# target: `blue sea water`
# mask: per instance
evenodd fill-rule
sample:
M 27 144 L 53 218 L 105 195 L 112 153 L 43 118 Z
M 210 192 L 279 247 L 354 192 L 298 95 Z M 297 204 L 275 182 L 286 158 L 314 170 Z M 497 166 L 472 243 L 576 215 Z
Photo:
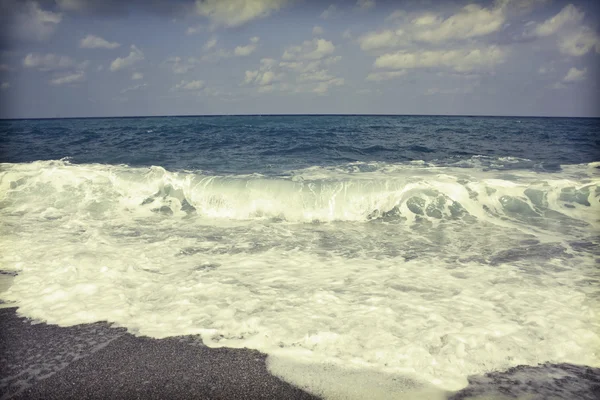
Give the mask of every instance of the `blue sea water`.
M 0 120 L 0 269 L 18 274 L 1 299 L 18 305 L 20 314 L 63 326 L 104 320 L 154 338 L 197 333 L 208 346 L 249 347 L 269 353 L 272 373 L 322 396 L 334 398 L 349 389 L 357 398 L 380 391 L 381 398 L 429 387 L 449 392 L 465 387 L 468 376 L 546 362 L 600 366 L 600 284 L 598 261 L 600 257 L 600 125 L 597 119 L 416 116 L 223 116 L 29 120 Z

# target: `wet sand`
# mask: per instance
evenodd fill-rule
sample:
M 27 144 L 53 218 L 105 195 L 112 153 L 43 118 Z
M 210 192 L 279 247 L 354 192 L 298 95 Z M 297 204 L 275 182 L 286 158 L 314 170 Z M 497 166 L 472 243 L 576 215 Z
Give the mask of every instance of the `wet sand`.
M 66 327 L 36 323 L 18 316 L 15 308 L 0 308 L 0 400 L 11 399 L 313 399 L 319 399 L 269 374 L 266 365 L 266 355 L 254 350 L 225 348 L 215 349 L 207 347 L 197 337 L 187 336 L 158 339 L 134 336 L 122 328 L 111 328 L 109 324 L 103 322 Z M 449 400 L 484 399 L 572 399 L 591 400 L 600 399 L 600 369 L 569 364 L 545 364 L 536 366 L 520 366 L 507 370 L 469 377 L 469 385 L 460 391 L 447 394 Z M 407 393 L 398 393 L 398 399 L 406 398 Z
M 223 348 L 219 349 L 208 348 L 195 338 L 190 336 L 159 339 L 132 336 L 123 329 L 112 328 L 106 323 L 95 323 L 64 328 L 45 324 L 31 324 L 28 320 L 18 317 L 15 308 L 0 309 L 0 399 L 227 399 L 318 399 L 275 377 L 268 372 L 265 363 L 266 355 L 252 350 Z

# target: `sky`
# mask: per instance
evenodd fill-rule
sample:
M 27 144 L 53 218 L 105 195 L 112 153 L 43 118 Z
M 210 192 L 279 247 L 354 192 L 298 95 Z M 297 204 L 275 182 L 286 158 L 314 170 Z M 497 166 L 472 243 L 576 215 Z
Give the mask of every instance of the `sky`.
M 600 61 L 600 1 L 520 0 L 464 1 L 310 0 L 0 0 L 0 118 L 92 117 L 99 116 L 242 114 L 383 114 L 569 116 L 600 117 L 599 65 Z

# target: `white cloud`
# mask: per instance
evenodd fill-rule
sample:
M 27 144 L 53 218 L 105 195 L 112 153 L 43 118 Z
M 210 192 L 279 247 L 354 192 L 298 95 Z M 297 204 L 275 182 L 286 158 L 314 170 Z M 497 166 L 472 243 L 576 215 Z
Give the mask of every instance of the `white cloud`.
M 540 37 L 548 36 L 553 34 L 560 30 L 564 26 L 570 24 L 575 24 L 581 21 L 584 17 L 584 13 L 580 11 L 570 3 L 562 9 L 558 14 L 553 17 L 548 19 L 542 23 L 536 25 L 531 34 L 532 35 Z
M 346 39 L 350 39 L 352 38 L 352 34 L 350 29 L 346 29 L 342 34 L 342 38 Z
M 482 49 L 445 50 L 423 51 L 409 52 L 403 51 L 395 53 L 389 53 L 376 58 L 374 65 L 377 68 L 388 69 L 437 68 L 444 67 L 453 69 L 458 72 L 466 72 L 484 68 L 490 68 L 500 63 L 504 62 L 507 51 L 495 46 Z
M 0 64 L 0 72 L 5 71 L 11 71 L 12 69 L 9 65 L 5 64 Z
M 104 67 L 103 65 L 99 65 L 97 68 L 97 71 L 101 71 L 105 68 Z
M 134 80 L 139 80 L 143 79 L 143 73 L 138 72 L 134 72 L 132 75 L 131 79 Z
M 279 81 L 283 78 L 284 74 L 273 70 L 276 68 L 277 62 L 276 60 L 269 58 L 262 58 L 261 61 L 261 65 L 258 70 L 250 71 L 245 71 L 245 75 L 244 84 L 252 84 L 260 86 L 270 86 L 275 82 Z M 269 90 L 268 88 L 263 90 Z
M 327 70 L 321 69 L 322 70 L 312 71 L 306 72 L 299 75 L 297 80 L 300 82 L 315 81 L 330 81 L 336 77 L 329 74 Z
M 402 76 L 406 74 L 406 70 L 400 70 L 398 71 L 381 71 L 369 73 L 366 79 L 366 80 L 371 81 L 382 81 L 396 78 Z
M 38 41 L 44 41 L 54 34 L 58 25 L 62 20 L 62 14 L 44 10 L 40 6 L 37 1 L 19 1 L 5 0 L 0 6 L 6 10 L 10 16 L 8 21 L 9 26 L 5 26 L 5 32 L 15 36 L 20 39 Z M 6 11 L 2 10 L 3 14 Z
M 2 82 L 0 86 L 0 87 L 1 90 L 5 90 L 9 88 L 10 87 L 10 83 L 8 82 Z
M 420 26 L 429 26 L 439 24 L 441 21 L 440 17 L 437 14 L 429 12 L 424 12 L 426 13 L 421 14 L 413 19 L 411 22 L 415 25 Z
M 429 88 L 425 93 L 426 95 L 449 94 L 465 94 L 472 93 L 474 88 L 473 86 L 462 86 L 462 87 L 446 89 L 440 88 Z
M 505 20 L 505 14 L 501 8 L 487 9 L 475 4 L 469 4 L 461 9 L 459 12 L 442 21 L 434 15 L 430 13 L 423 14 L 413 20 L 413 26 L 426 29 L 418 30 L 415 34 L 415 39 L 422 41 L 433 43 L 439 43 L 453 39 L 457 39 L 461 40 L 486 35 L 500 30 Z
M 407 14 L 406 11 L 402 10 L 396 10 L 393 12 L 384 19 L 387 21 L 393 21 L 399 19 L 405 18 Z
M 356 2 L 357 7 L 358 7 L 365 10 L 369 9 L 375 6 L 376 2 L 375 0 L 357 0 L 357 4 Z
M 181 82 L 175 85 L 172 89 L 172 90 L 176 90 L 195 91 L 203 89 L 205 85 L 204 81 L 200 80 L 195 80 L 188 82 L 184 80 L 181 81 Z
M 135 45 L 131 45 L 131 50 L 128 56 L 124 57 L 119 57 L 112 62 L 110 66 L 110 70 L 114 72 L 119 70 L 125 68 L 131 67 L 133 65 L 137 62 L 144 60 L 144 55 L 142 51 L 138 49 Z
M 52 71 L 70 68 L 75 66 L 75 61 L 71 58 L 67 56 L 61 56 L 54 54 L 49 54 L 43 55 L 35 53 L 30 53 L 23 59 L 23 66 L 27 68 L 35 68 L 41 71 Z
M 336 63 L 342 59 L 342 56 L 338 56 L 340 55 L 336 56 L 329 57 L 324 60 L 323 60 L 325 64 L 326 65 L 328 66 L 333 64 Z
M 301 45 L 288 47 L 284 52 L 282 58 L 285 60 L 316 60 L 321 59 L 334 52 L 335 51 L 335 47 L 332 42 L 320 38 L 316 38 L 310 41 L 304 41 Z
M 323 19 L 327 19 L 332 17 L 336 15 L 338 12 L 337 7 L 333 4 L 332 4 L 320 14 L 319 18 Z
M 199 58 L 203 61 L 215 62 L 221 59 L 231 57 L 233 54 L 229 51 L 224 49 L 220 49 L 210 53 L 205 54 Z
M 587 74 L 587 68 L 580 70 L 574 67 L 570 68 L 566 75 L 563 79 L 563 82 L 571 83 L 581 81 L 585 79 Z
M 278 10 L 289 2 L 288 0 L 196 0 L 196 10 L 199 15 L 210 18 L 215 26 L 235 27 L 257 18 L 265 17 Z
M 186 35 L 193 35 L 204 31 L 204 27 L 201 25 L 197 25 L 195 26 L 191 26 L 186 29 Z
M 389 47 L 393 47 L 399 44 L 401 35 L 397 35 L 395 31 L 389 30 L 378 32 L 369 32 L 359 37 L 358 42 L 362 50 L 366 50 L 364 51 L 379 49 Z
M 89 49 L 95 48 L 114 49 L 120 46 L 120 44 L 116 42 L 110 42 L 100 37 L 94 35 L 89 34 L 85 38 L 81 39 L 79 47 L 84 48 L 91 48 Z
M 64 10 L 73 11 L 80 11 L 86 8 L 86 4 L 85 0 L 56 0 L 58 7 Z
M 256 50 L 259 39 L 259 37 L 252 37 L 250 40 L 251 43 L 245 46 L 237 46 L 234 50 L 234 55 L 237 56 L 247 56 L 251 54 Z
M 217 43 L 217 39 L 215 38 L 211 38 L 204 44 L 203 49 L 206 51 L 208 51 L 215 47 Z
M 345 82 L 343 78 L 334 78 L 328 81 L 320 82 L 319 82 L 316 87 L 315 87 L 311 90 L 316 93 L 323 94 L 327 92 L 331 87 L 344 85 L 344 81 Z
M 256 70 L 246 70 L 243 84 L 254 86 L 259 93 L 263 93 L 277 91 L 293 93 L 316 93 L 323 94 L 332 87 L 344 85 L 344 79 L 336 77 L 328 71 L 327 67 L 340 61 L 342 56 L 329 56 L 335 49 L 332 43 L 322 39 L 316 38 L 310 41 L 305 41 L 301 45 L 288 47 L 284 52 L 280 60 L 269 58 L 262 58 L 260 67 Z
M 170 57 L 163 63 L 169 66 L 174 74 L 184 74 L 191 70 L 195 68 L 198 60 L 192 57 L 189 57 L 185 60 L 178 56 L 176 57 Z
M 540 6 L 551 1 L 552 0 L 496 0 L 495 3 L 496 6 L 503 9 L 505 13 L 509 14 L 522 15 L 531 12 L 535 7 Z
M 123 89 L 120 93 L 123 94 L 131 91 L 135 91 L 143 88 L 149 86 L 145 83 L 141 84 L 139 84 L 134 86 Z
M 85 77 L 85 73 L 83 71 L 80 71 L 70 74 L 50 80 L 51 85 L 59 85 L 75 83 L 83 81 Z
M 577 30 L 567 34 L 561 37 L 558 42 L 559 51 L 563 54 L 571 56 L 582 56 L 588 53 L 594 46 L 596 52 L 600 54 L 600 37 L 590 28 L 586 26 L 582 26 Z
M 324 33 L 324 29 L 320 26 L 314 26 L 312 30 L 312 34 L 315 35 L 322 35 Z

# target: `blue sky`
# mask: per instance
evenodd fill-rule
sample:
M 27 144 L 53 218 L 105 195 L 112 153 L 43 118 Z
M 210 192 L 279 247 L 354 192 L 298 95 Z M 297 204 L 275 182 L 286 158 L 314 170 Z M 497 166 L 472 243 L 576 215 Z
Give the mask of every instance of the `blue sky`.
M 33 1 L 0 0 L 1 30 L 0 55 L 0 118 L 100 116 L 217 114 L 340 113 L 600 116 L 599 66 L 600 56 L 600 1 L 518 0 L 475 1 L 400 1 L 220 0 L 186 1 L 45 0 Z

